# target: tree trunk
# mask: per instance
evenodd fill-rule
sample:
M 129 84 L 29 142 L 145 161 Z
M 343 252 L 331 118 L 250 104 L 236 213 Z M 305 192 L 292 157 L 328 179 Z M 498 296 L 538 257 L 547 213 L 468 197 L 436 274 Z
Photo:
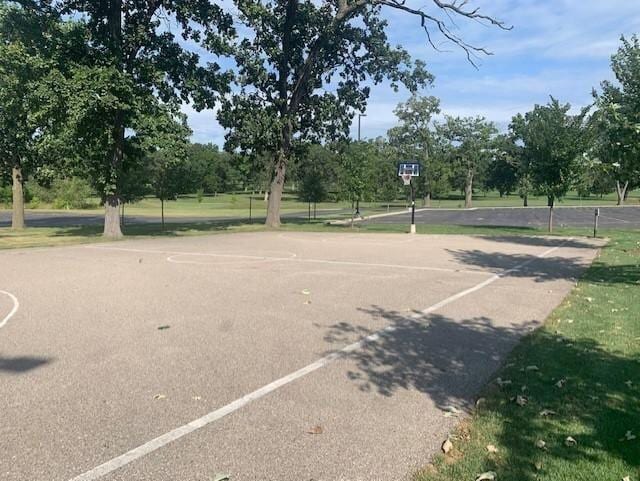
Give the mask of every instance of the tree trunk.
M 309 200 L 308 205 L 308 221 L 312 220 L 311 219 L 311 203 Z
M 431 206 L 431 192 L 427 192 L 423 200 L 423 205 L 424 205 L 428 208 L 432 207 Z
M 268 199 L 267 214 L 265 225 L 272 228 L 279 228 L 281 224 L 280 217 L 280 209 L 281 201 L 284 185 L 286 169 L 286 163 L 283 152 L 281 153 L 276 164 L 275 174 L 271 183 Z
M 20 165 L 15 165 L 12 170 L 12 229 L 17 230 L 25 228 L 24 199 L 22 171 Z
M 549 198 L 548 196 L 549 215 L 548 224 L 548 232 L 552 234 L 553 228 L 553 224 L 554 204 L 554 197 L 550 196 Z
M 124 146 L 124 137 L 125 133 L 123 113 L 118 110 L 114 116 L 111 134 L 111 156 L 109 168 L 109 175 L 105 200 L 105 216 L 103 236 L 107 238 L 117 239 L 123 237 L 120 223 L 120 199 L 118 193 L 119 172 L 122 166 Z M 111 43 L 110 47 L 117 60 L 117 66 L 120 70 L 124 69 L 122 58 L 122 0 L 113 0 L 109 6 L 108 26 Z
M 623 183 L 622 185 L 620 181 L 616 181 L 617 204 L 618 205 L 624 205 L 624 200 L 625 202 L 629 182 L 628 181 Z
M 270 191 L 266 190 L 264 192 L 264 201 L 265 203 L 268 202 L 269 196 L 269 192 Z
M 524 207 L 528 207 L 528 194 L 525 194 L 523 197 L 523 205 Z
M 317 208 L 317 204 L 318 203 L 314 202 L 313 207 L 313 219 L 316 220 Z
M 164 230 L 165 226 L 164 207 L 164 199 L 161 199 L 161 218 L 162 230 Z
M 472 206 L 473 181 L 473 173 L 470 169 L 467 173 L 464 192 L 465 192 L 465 208 L 471 208 Z

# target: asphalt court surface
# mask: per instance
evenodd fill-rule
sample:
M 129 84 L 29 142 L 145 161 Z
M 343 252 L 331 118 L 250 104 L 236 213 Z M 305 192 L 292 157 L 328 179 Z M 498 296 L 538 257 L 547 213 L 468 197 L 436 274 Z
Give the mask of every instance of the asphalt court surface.
M 526 227 L 545 227 L 548 222 L 549 210 L 545 207 L 529 207 L 525 208 L 483 208 L 461 209 L 416 209 L 416 224 L 457 225 L 480 225 Z M 631 229 L 640 228 L 640 206 L 624 206 L 622 207 L 599 207 L 600 213 L 598 224 L 600 228 Z M 559 227 L 591 227 L 594 223 L 595 207 L 555 207 L 554 212 L 554 224 Z M 410 223 L 410 212 L 403 212 L 396 215 L 382 216 L 371 219 L 369 223 Z
M 0 252 L 0 479 L 11 481 L 128 480 L 203 481 L 225 472 L 234 480 L 402 480 L 427 461 L 459 419 L 443 415 L 453 406 L 463 410 L 473 405 L 475 395 L 519 338 L 539 324 L 568 292 L 601 243 L 593 240 L 532 237 L 413 236 L 394 234 L 244 233 L 201 237 L 127 241 L 93 245 Z

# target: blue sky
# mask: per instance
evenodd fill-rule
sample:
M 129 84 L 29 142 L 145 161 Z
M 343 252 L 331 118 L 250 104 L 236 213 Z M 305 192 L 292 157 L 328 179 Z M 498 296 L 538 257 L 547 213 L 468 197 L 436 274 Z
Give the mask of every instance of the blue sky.
M 497 123 L 500 128 L 505 128 L 513 114 L 529 110 L 537 103 L 547 103 L 550 94 L 578 108 L 591 102 L 591 89 L 598 86 L 601 80 L 612 78 L 609 63 L 610 57 L 618 47 L 621 34 L 630 35 L 640 31 L 640 0 L 469 0 L 468 5 L 500 19 L 513 26 L 512 30 L 504 31 L 471 21 L 458 21 L 455 32 L 472 44 L 486 47 L 494 55 L 480 58 L 477 70 L 467 62 L 462 51 L 437 39 L 440 48 L 448 51 L 440 53 L 427 44 L 424 33 L 416 19 L 399 12 L 386 10 L 389 26 L 388 33 L 392 44 L 401 44 L 416 58 L 423 59 L 435 77 L 434 86 L 422 93 L 440 97 L 443 112 L 459 116 L 481 115 Z M 362 118 L 362 134 L 366 139 L 382 135 L 395 124 L 393 110 L 398 103 L 406 100 L 409 94 L 405 91 L 395 92 L 383 84 L 373 87 L 366 118 Z M 185 105 L 194 141 L 224 144 L 224 131 L 218 124 L 212 111 L 196 112 Z M 407 0 L 407 4 L 417 8 L 430 5 L 430 0 Z M 351 132 L 356 135 L 356 124 Z

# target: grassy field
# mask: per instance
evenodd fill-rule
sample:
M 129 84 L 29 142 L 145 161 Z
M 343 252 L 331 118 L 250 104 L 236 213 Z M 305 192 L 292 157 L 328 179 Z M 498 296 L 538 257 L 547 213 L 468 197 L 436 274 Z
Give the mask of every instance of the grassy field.
M 165 202 L 165 215 L 175 217 L 212 217 L 249 218 L 249 194 L 220 194 L 216 196 L 206 196 L 199 201 L 195 196 L 184 196 L 175 201 Z M 522 200 L 516 195 L 500 197 L 496 192 L 489 192 L 485 194 L 481 193 L 474 196 L 474 207 L 522 206 Z M 570 193 L 557 205 L 567 206 L 615 205 L 616 199 L 613 193 L 602 198 L 598 197 L 581 198 L 576 193 Z M 125 208 L 126 215 L 160 216 L 160 201 L 154 198 L 146 198 Z M 351 210 L 351 202 L 323 202 L 317 204 L 318 217 L 337 216 L 348 216 L 349 212 L 338 212 Z M 396 201 L 389 205 L 378 202 L 361 202 L 362 215 L 368 215 L 406 207 L 406 202 Z M 298 201 L 295 195 L 289 194 L 283 197 L 282 214 L 300 213 L 304 215 L 308 209 L 308 203 Z M 462 196 L 458 193 L 450 193 L 445 198 L 432 200 L 432 208 L 462 208 L 464 203 Z M 36 212 L 55 212 L 101 214 L 103 210 L 95 199 L 93 203 L 96 207 L 91 209 L 77 210 L 55 210 L 44 204 L 38 208 Z M 266 203 L 260 195 L 252 195 L 252 218 L 266 217 Z M 529 197 L 529 206 L 546 206 L 546 197 Z M 640 191 L 633 191 L 627 201 L 627 205 L 640 205 Z M 417 207 L 423 207 L 422 199 L 417 199 Z M 3 206 L 7 209 L 11 206 Z
M 452 437 L 453 449 L 446 455 L 441 455 L 414 477 L 417 481 L 440 481 L 475 480 L 480 473 L 494 472 L 498 481 L 547 480 L 551 481 L 640 480 L 640 321 L 640 235 L 636 232 L 611 232 L 611 241 L 571 294 L 551 316 L 543 327 L 527 337 L 514 351 L 482 395 L 482 400 L 471 419 L 464 422 Z

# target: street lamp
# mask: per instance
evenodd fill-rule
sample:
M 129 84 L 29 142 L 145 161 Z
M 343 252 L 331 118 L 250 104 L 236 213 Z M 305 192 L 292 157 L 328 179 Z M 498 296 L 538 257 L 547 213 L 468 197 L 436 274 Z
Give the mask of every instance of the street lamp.
M 366 114 L 363 114 L 359 113 L 358 116 L 358 141 L 362 140 L 361 139 L 361 119 L 362 117 L 366 117 Z

